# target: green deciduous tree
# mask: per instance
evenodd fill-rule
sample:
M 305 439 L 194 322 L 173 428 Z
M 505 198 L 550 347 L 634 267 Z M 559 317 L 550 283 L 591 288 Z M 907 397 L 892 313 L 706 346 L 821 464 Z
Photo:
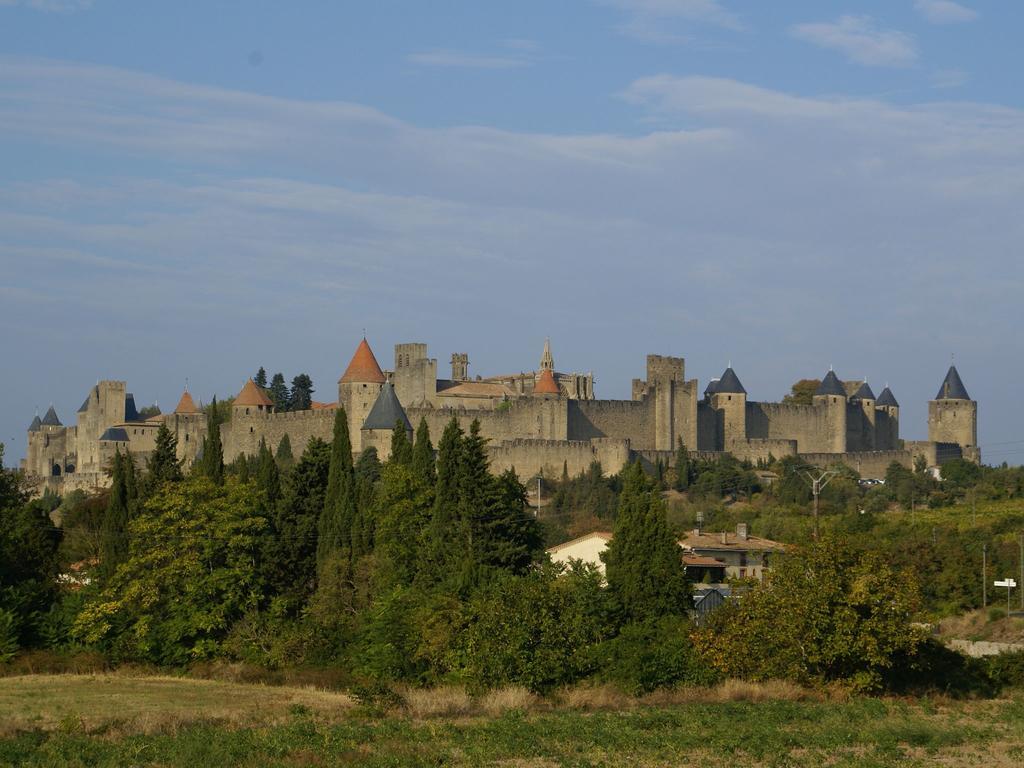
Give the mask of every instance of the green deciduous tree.
M 660 494 L 652 488 L 639 463 L 635 461 L 625 469 L 613 539 L 602 556 L 605 562 L 609 590 L 627 620 L 638 621 L 660 616 L 685 614 L 689 608 L 690 590 L 682 561 L 682 553 L 676 538 L 668 527 L 664 502 Z
M 129 522 L 129 554 L 104 589 L 90 601 L 76 619 L 72 632 L 77 641 L 100 646 L 115 659 L 133 659 L 177 665 L 215 655 L 232 622 L 261 600 L 263 590 L 255 563 L 260 538 L 267 528 L 267 519 L 255 513 L 259 505 L 257 490 L 250 485 L 219 486 L 200 476 L 184 482 L 164 485 Z
M 695 633 L 695 641 L 704 661 L 726 676 L 758 680 L 780 678 L 805 683 L 843 681 L 862 691 L 880 690 L 895 663 L 912 658 L 924 636 L 910 623 L 918 604 L 918 586 L 910 571 L 896 571 L 879 554 L 854 552 L 846 542 L 831 539 L 787 555 L 774 567 L 771 580 L 713 614 L 709 625 Z

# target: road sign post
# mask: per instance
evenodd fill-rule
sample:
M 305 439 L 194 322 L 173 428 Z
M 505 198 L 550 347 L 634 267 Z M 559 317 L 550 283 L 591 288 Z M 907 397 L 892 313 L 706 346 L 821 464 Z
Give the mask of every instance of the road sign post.
M 1010 609 L 1010 597 L 1012 588 L 1017 587 L 1017 583 L 1014 579 L 1008 578 L 1003 580 L 995 581 L 993 586 L 1000 587 L 1005 587 L 1007 590 L 1007 613 L 1009 616 Z

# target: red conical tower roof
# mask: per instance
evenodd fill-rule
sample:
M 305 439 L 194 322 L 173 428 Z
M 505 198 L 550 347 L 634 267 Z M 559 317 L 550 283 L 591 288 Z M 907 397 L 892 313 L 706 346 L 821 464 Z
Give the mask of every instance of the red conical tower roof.
M 366 339 L 362 339 L 350 363 L 338 383 L 356 382 L 363 383 L 377 383 L 382 384 L 387 381 Z
M 256 385 L 252 378 L 249 378 L 233 402 L 235 406 L 267 407 L 273 405 L 273 402 L 261 388 Z
M 550 369 L 546 368 L 541 371 L 534 388 L 533 394 L 538 395 L 560 395 L 560 389 Z
M 196 405 L 189 392 L 185 389 L 174 411 L 177 414 L 197 414 L 201 412 Z

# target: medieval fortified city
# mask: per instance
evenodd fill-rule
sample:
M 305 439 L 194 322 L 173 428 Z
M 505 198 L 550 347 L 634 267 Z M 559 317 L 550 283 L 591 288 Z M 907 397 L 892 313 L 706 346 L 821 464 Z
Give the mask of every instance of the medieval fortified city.
M 1024 3 L 1019 0 L 480 0 L 363 2 L 0 0 L 0 468 L 0 768 L 284 768 L 343 765 L 373 768 L 1024 768 L 1024 257 Z
M 364 337 L 338 381 L 337 402 L 311 402 L 311 409 L 276 413 L 269 394 L 248 378 L 230 404 L 230 419 L 220 427 L 225 461 L 258 454 L 261 442 L 275 450 L 287 434 L 292 450 L 302 453 L 311 437 L 330 440 L 336 407 L 345 409 L 353 453 L 372 447 L 381 461 L 388 460 L 395 423 L 403 424 L 411 440 L 415 426 L 423 419 L 436 436 L 453 417 L 466 430 L 475 419 L 485 439 L 492 472 L 514 469 L 521 479 L 580 475 L 594 462 L 613 475 L 634 460 L 673 467 L 681 441 L 691 457 L 712 460 L 725 451 L 741 461 L 761 462 L 795 456 L 812 465 L 846 464 L 864 478 L 882 478 L 893 461 L 911 469 L 919 457 L 931 468 L 956 458 L 980 463 L 977 439 L 977 403 L 970 398 L 955 366 L 950 366 L 934 399 L 928 402 L 928 441 L 903 441 L 899 436 L 899 403 L 888 385 L 877 396 L 867 381 L 842 381 L 832 369 L 824 374 L 808 405 L 752 401 L 732 366 L 700 390 L 697 379 L 686 380 L 684 358 L 648 355 L 645 379 L 633 379 L 631 401 L 596 399 L 593 373 L 558 373 L 548 340 L 535 372 L 471 378 L 468 353 L 452 353 L 450 377 L 438 379 L 438 364 L 423 343 L 396 344 L 391 370 L 384 370 Z M 92 490 L 110 485 L 109 467 L 115 452 L 127 454 L 142 466 L 153 452 L 158 426 L 165 425 L 177 440 L 177 457 L 191 468 L 207 434 L 207 419 L 187 389 L 172 412 L 141 416 L 126 382 L 102 380 L 90 388 L 71 425 L 65 426 L 53 406 L 30 422 L 23 472 L 42 481 L 36 487 L 61 495 L 75 489 Z

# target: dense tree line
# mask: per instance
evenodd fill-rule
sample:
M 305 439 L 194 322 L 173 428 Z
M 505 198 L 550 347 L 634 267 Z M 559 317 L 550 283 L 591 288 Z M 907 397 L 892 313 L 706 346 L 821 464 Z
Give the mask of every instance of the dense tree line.
M 267 374 L 265 368 L 261 366 L 252 380 L 256 385 L 266 392 L 273 403 L 275 411 L 279 412 L 309 410 L 312 406 L 312 396 L 315 392 L 312 379 L 308 374 L 302 373 L 292 378 L 290 389 L 282 372 L 274 373 L 268 384 Z

